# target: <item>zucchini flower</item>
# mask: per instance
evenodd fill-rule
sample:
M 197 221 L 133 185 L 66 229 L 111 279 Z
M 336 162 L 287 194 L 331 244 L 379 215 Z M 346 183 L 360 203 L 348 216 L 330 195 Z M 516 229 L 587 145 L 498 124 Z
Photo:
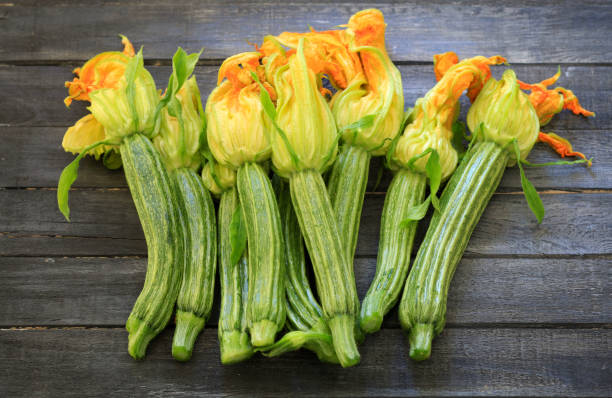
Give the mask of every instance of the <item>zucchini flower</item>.
M 72 126 L 68 128 L 63 138 L 62 145 L 65 151 L 70 152 L 74 154 L 78 154 L 86 148 L 97 142 L 105 140 L 106 138 L 104 127 L 94 118 L 92 114 L 88 114 L 80 119 Z M 96 160 L 107 151 L 113 149 L 113 146 L 107 145 L 101 145 L 89 150 L 86 155 L 94 156 Z
M 398 133 L 402 122 L 404 102 L 401 77 L 399 72 L 387 54 L 385 46 L 385 30 L 386 26 L 383 15 L 379 10 L 370 9 L 356 13 L 350 18 L 346 33 L 350 40 L 350 51 L 359 54 L 363 68 L 364 74 L 362 79 L 355 79 L 343 90 L 338 92 L 332 100 L 331 107 L 338 127 L 343 133 L 342 139 L 346 144 L 355 145 L 363 148 L 374 156 L 379 156 L 385 154 L 392 140 Z M 349 128 L 364 118 L 373 117 L 371 123 L 354 128 Z
M 184 167 L 196 170 L 200 165 L 199 143 L 204 127 L 203 111 L 200 98 L 200 94 L 194 75 L 183 84 L 176 96 L 181 105 L 180 118 L 171 116 L 165 107 L 162 111 L 162 115 L 159 134 L 154 138 L 153 143 L 160 154 L 169 171 Z
M 215 195 L 218 196 L 235 186 L 236 180 L 236 172 L 229 168 L 216 163 L 209 162 L 202 168 L 202 179 L 206 188 Z
M 409 161 L 430 148 L 438 152 L 442 169 L 442 180 L 446 179 L 454 172 L 458 159 L 458 155 L 451 142 L 453 136 L 452 126 L 458 116 L 460 95 L 467 90 L 467 94 L 472 102 L 477 97 L 484 84 L 491 78 L 490 66 L 505 62 L 505 58 L 498 56 L 488 58 L 479 56 L 458 62 L 457 55 L 451 51 L 443 54 L 434 56 L 434 70 L 439 81 L 424 97 L 417 100 L 413 111 L 414 121 L 407 126 L 398 141 L 394 152 L 391 157 L 391 167 L 396 168 L 402 165 L 407 165 Z M 417 172 L 426 173 L 425 167 L 430 155 L 426 155 L 416 159 L 411 165 Z
M 561 87 L 557 87 L 553 89 L 548 89 L 548 87 L 556 82 L 560 76 L 560 68 L 555 75 L 538 83 L 532 84 L 528 84 L 519 80 L 518 82 L 521 89 L 531 91 L 529 98 L 535 109 L 538 115 L 541 126 L 548 124 L 552 117 L 564 109 L 569 109 L 575 114 L 587 117 L 591 116 L 595 116 L 595 113 L 584 109 L 580 104 L 577 98 L 572 91 Z M 579 152 L 573 151 L 571 143 L 567 140 L 553 133 L 549 133 L 539 132 L 538 141 L 546 143 L 562 157 L 571 156 L 576 156 L 586 159 L 585 155 Z M 591 165 L 590 159 L 586 164 Z
M 65 104 L 68 108 L 73 100 L 80 100 L 89 101 L 89 93 L 102 88 L 113 88 L 117 87 L 121 78 L 125 72 L 129 59 L 135 55 L 133 46 L 125 36 L 120 35 L 124 49 L 121 53 L 116 51 L 100 53 L 86 62 L 83 67 L 74 69 L 73 73 L 77 75 L 72 82 L 66 82 L 65 85 L 69 91 L 69 96 L 64 99 Z
M 89 93 L 91 104 L 88 108 L 94 116 L 105 128 L 107 139 L 119 142 L 125 137 L 135 133 L 141 133 L 149 137 L 155 136 L 156 131 L 155 120 L 155 112 L 159 101 L 159 97 L 154 80 L 148 71 L 144 68 L 142 56 L 139 52 L 137 61 L 131 63 L 114 87 L 102 88 Z
M 252 79 L 251 72 L 257 73 L 263 77 L 263 71 L 259 64 L 261 54 L 257 52 L 236 54 L 224 61 L 219 71 L 219 84 L 211 93 L 206 104 L 207 128 L 208 141 L 211 152 L 220 164 L 228 168 L 236 169 L 246 162 L 257 162 L 265 160 L 269 157 L 271 152 L 269 136 L 271 127 L 268 119 L 264 113 L 259 94 L 260 89 L 258 84 Z M 269 85 L 265 84 L 269 92 L 273 97 L 273 91 Z
M 279 68 L 275 74 L 274 85 L 278 96 L 276 123 L 283 134 L 272 134 L 272 161 L 277 174 L 287 178 L 294 172 L 313 169 L 320 172 L 325 171 L 334 161 L 337 151 L 337 131 L 333 116 L 325 99 L 318 90 L 316 75 L 310 68 L 304 53 L 305 39 L 301 38 L 299 43 L 297 53 L 290 57 L 287 64 Z
M 484 87 L 478 97 L 469 110 L 467 117 L 467 124 L 474 135 L 474 139 L 478 141 L 492 141 L 503 147 L 509 145 L 516 138 L 522 161 L 526 158 L 538 138 L 540 125 L 537 113 L 527 95 L 521 91 L 514 71 L 506 70 L 500 80 L 490 79 Z M 512 151 L 510 158 L 516 162 L 516 155 Z

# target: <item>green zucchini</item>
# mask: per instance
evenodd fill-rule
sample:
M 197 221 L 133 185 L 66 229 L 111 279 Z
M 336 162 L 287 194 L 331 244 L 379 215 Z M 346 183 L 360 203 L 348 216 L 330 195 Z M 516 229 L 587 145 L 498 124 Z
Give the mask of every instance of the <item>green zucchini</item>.
M 364 332 L 373 333 L 380 329 L 383 318 L 398 300 L 406 279 L 409 268 L 411 252 L 418 222 L 413 222 L 404 226 L 400 222 L 406 218 L 409 210 L 423 201 L 425 195 L 426 181 L 426 175 L 402 167 L 395 175 L 386 194 L 381 221 L 380 238 L 377 262 L 376 273 L 362 304 L 360 315 L 360 326 Z
M 359 362 L 360 356 L 356 346 L 355 335 L 356 316 L 358 311 L 358 303 L 353 270 L 346 258 L 346 251 L 341 242 L 332 206 L 322 178 L 319 172 L 314 170 L 301 170 L 290 175 L 290 189 L 293 206 L 313 265 L 318 291 L 321 301 L 324 317 L 332 333 L 333 344 L 339 361 L 343 367 L 355 365 Z
M 320 305 L 312 292 L 306 271 L 306 263 L 304 245 L 299 224 L 292 206 L 289 185 L 278 176 L 274 176 L 272 181 L 277 197 L 282 226 L 286 264 L 286 272 L 285 289 L 287 304 L 287 326 L 291 331 L 274 344 L 260 350 L 264 355 L 272 357 L 304 347 L 314 352 L 322 362 L 339 363 L 332 343 L 331 333 L 323 317 L 323 313 Z
M 236 188 L 231 188 L 221 194 L 218 212 L 218 230 L 220 289 L 221 302 L 218 329 L 218 336 L 220 345 L 221 361 L 224 365 L 240 362 L 252 356 L 253 350 L 247 330 L 247 313 L 248 279 L 248 265 L 245 253 L 238 262 L 233 264 L 231 260 L 231 249 L 230 226 L 233 215 L 240 205 Z
M 140 134 L 133 134 L 124 138 L 120 148 L 125 174 L 143 229 L 148 249 L 148 265 L 144 286 L 126 323 L 126 328 L 129 333 L 128 351 L 133 358 L 140 359 L 144 357 L 148 343 L 160 332 L 164 329 L 172 314 L 179 290 L 183 272 L 183 250 L 184 246 L 181 225 L 179 203 L 180 199 L 164 166 L 157 152 L 148 138 Z
M 508 150 L 493 142 L 476 142 L 466 155 L 449 181 L 440 199 L 440 211 L 434 215 L 407 280 L 399 308 L 399 317 L 403 329 L 409 333 L 410 357 L 416 360 L 424 360 L 430 356 L 432 339 L 443 330 L 445 323 L 446 305 L 449 286 L 457 265 L 461 258 L 473 231 L 489 201 L 498 186 L 511 155 Z
M 350 265 L 353 259 L 357 243 L 359 226 L 368 178 L 371 154 L 362 147 L 346 144 L 341 147 L 340 153 L 332 168 L 331 174 L 328 183 L 328 192 L 336 218 L 338 229 L 346 251 L 346 255 Z
M 172 346 L 172 353 L 175 359 L 183 361 L 188 360 L 191 356 L 195 340 L 204 327 L 212 308 L 216 267 L 217 245 L 215 212 L 212 200 L 200 177 L 190 168 L 180 168 L 173 171 L 170 175 L 173 179 L 181 200 L 181 207 L 184 224 L 185 265 L 181 287 L 177 300 L 176 325 Z
M 286 317 L 284 294 L 284 285 L 285 269 L 283 245 L 278 207 L 271 183 L 266 173 L 258 163 L 246 162 L 238 169 L 236 186 L 238 190 L 242 212 L 246 226 L 248 246 L 249 282 L 248 310 L 247 315 L 249 329 L 253 346 L 266 346 L 273 343 L 277 332 L 283 327 Z

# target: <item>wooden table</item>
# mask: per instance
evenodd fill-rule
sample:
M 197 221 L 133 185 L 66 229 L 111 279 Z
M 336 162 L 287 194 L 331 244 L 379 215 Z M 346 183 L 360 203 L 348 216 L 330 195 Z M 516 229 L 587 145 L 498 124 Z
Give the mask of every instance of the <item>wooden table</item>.
M 121 4 L 90 1 L 79 4 L 63 1 L 30 2 L 14 0 L 0 7 L 0 396 L 226 396 L 417 396 L 491 395 L 496 396 L 608 396 L 612 394 L 611 328 L 612 204 L 612 44 L 612 4 L 604 1 L 572 2 L 506 1 L 499 5 L 488 1 L 408 3 L 389 1 L 378 3 L 388 22 L 388 50 L 402 72 L 407 106 L 433 86 L 432 54 L 454 49 L 462 57 L 502 54 L 509 59 L 521 80 L 536 82 L 553 75 L 561 64 L 560 85 L 573 89 L 585 107 L 597 111 L 597 118 L 586 119 L 563 112 L 546 128 L 572 140 L 576 148 L 594 158 L 593 168 L 577 166 L 528 169 L 528 176 L 540 191 L 548 214 L 539 226 L 523 199 L 517 169 L 509 169 L 473 235 L 450 289 L 446 330 L 434 342 L 431 360 L 419 364 L 408 359 L 408 346 L 393 310 L 380 332 L 368 338 L 361 348 L 362 364 L 350 370 L 320 363 L 310 352 L 297 352 L 271 360 L 259 356 L 237 366 L 220 366 L 215 313 L 198 342 L 191 362 L 175 363 L 170 354 L 171 329 L 152 342 L 145 362 L 136 362 L 126 354 L 127 336 L 123 326 L 143 282 L 147 252 L 141 228 L 122 173 L 107 171 L 98 161 L 84 160 L 71 199 L 73 222 L 66 223 L 57 209 L 55 188 L 60 171 L 74 157 L 59 148 L 64 131 L 87 111 L 81 102 L 65 109 L 63 82 L 72 78 L 71 69 L 98 52 L 121 49 L 117 34 L 126 34 L 136 46 L 143 46 L 147 65 L 161 87 L 168 80 L 170 59 L 178 44 L 191 51 L 206 47 L 196 74 L 204 96 L 215 84 L 218 67 L 223 58 L 250 48 L 245 41 L 257 42 L 267 33 L 334 27 L 368 4 L 273 0 L 259 5 L 227 1 L 153 1 Z M 359 292 L 362 297 L 374 273 L 380 215 L 389 172 L 377 190 L 371 182 L 365 203 L 355 266 Z M 536 163 L 557 159 L 550 149 L 539 144 L 529 158 Z M 376 161 L 369 181 L 374 181 L 381 163 Z

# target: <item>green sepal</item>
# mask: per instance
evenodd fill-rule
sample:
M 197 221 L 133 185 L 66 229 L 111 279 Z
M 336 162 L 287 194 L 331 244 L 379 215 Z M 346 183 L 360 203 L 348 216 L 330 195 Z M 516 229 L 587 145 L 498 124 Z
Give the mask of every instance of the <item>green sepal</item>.
M 247 231 L 244 222 L 241 208 L 237 207 L 233 213 L 230 225 L 230 241 L 231 251 L 230 260 L 232 265 L 237 264 L 245 250 L 247 242 Z
M 118 150 L 113 149 L 104 153 L 102 158 L 103 164 L 107 169 L 112 170 L 116 170 L 122 167 L 122 161 L 120 153 Z
M 424 201 L 420 204 L 412 207 L 408 210 L 406 218 L 400 222 L 400 227 L 406 227 L 410 226 L 412 222 L 420 220 L 424 218 L 431 202 L 431 196 Z
M 78 169 L 80 161 L 91 149 L 101 145 L 112 145 L 117 144 L 110 140 L 106 140 L 104 141 L 99 141 L 83 149 L 73 161 L 63 169 L 58 182 L 57 193 L 58 206 L 67 221 L 71 221 L 69 217 L 70 213 L 68 202 L 68 194 L 71 187 L 78 177 Z
M 537 191 L 531 182 L 527 178 L 524 172 L 523 167 L 523 162 L 520 157 L 520 151 L 517 139 L 513 139 L 512 143 L 513 145 L 516 157 L 518 160 L 517 162 L 520 172 L 522 189 L 527 202 L 530 208 L 536 217 L 539 223 L 541 223 L 544 217 L 545 213 L 545 209 L 541 199 Z

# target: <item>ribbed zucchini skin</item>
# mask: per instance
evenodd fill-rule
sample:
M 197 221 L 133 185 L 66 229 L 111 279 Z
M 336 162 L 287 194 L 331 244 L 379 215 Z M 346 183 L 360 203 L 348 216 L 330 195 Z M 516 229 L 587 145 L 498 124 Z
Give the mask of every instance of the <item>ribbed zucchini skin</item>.
M 410 263 L 410 257 L 417 226 L 416 221 L 407 226 L 400 226 L 401 221 L 405 219 L 410 208 L 421 203 L 424 199 L 426 186 L 426 179 L 425 175 L 406 169 L 400 169 L 393 178 L 386 195 L 382 215 L 376 273 L 362 304 L 360 315 L 360 323 L 362 330 L 368 333 L 374 333 L 380 329 L 383 318 L 396 303 L 404 286 Z
M 331 333 L 324 319 L 322 310 L 313 293 L 307 276 L 304 246 L 299 224 L 292 206 L 289 185 L 278 176 L 274 176 L 272 181 L 277 197 L 284 240 L 284 245 L 286 264 L 286 274 L 285 289 L 287 304 L 287 310 L 288 328 L 294 330 L 286 334 L 278 341 L 270 347 L 263 350 L 265 356 L 277 356 L 304 347 L 314 352 L 321 361 L 334 363 L 338 362 L 331 339 Z
M 336 218 L 339 232 L 345 248 L 347 257 L 350 265 L 353 259 L 357 243 L 361 215 L 368 178 L 371 156 L 364 148 L 347 144 L 342 146 L 341 151 L 332 169 L 328 184 L 329 195 Z
M 164 166 L 157 152 L 148 138 L 140 134 L 134 134 L 125 138 L 120 148 L 126 177 L 143 229 L 148 250 L 148 266 L 144 286 L 126 323 L 126 328 L 129 333 L 128 352 L 136 359 L 143 358 L 149 341 L 163 330 L 172 314 L 181 283 L 184 263 L 183 254 L 183 240 L 179 205 L 180 199 Z
M 252 356 L 253 351 L 247 329 L 248 264 L 245 254 L 236 265 L 231 263 L 230 225 L 234 212 L 240 205 L 236 188 L 233 188 L 221 194 L 218 212 L 218 230 L 220 289 L 221 302 L 218 329 L 218 336 L 220 344 L 221 360 L 222 364 L 228 364 L 240 362 Z
M 275 197 L 270 180 L 261 166 L 256 163 L 245 163 L 238 169 L 236 183 L 247 233 L 249 273 L 248 306 L 247 318 L 253 346 L 265 346 L 273 343 L 277 332 L 284 326 L 286 313 L 284 295 L 285 262 L 279 212 Z
M 292 174 L 290 178 L 290 189 L 293 206 L 299 222 L 301 230 L 313 264 L 319 294 L 325 319 L 332 332 L 333 344 L 340 362 L 342 366 L 351 366 L 357 364 L 360 358 L 356 345 L 354 332 L 356 317 L 358 310 L 358 303 L 353 270 L 345 255 L 346 251 L 342 244 L 334 213 L 321 175 L 316 170 L 304 170 Z
M 473 231 L 497 187 L 502 177 L 509 158 L 509 152 L 493 142 L 482 142 L 474 145 L 451 178 L 440 199 L 441 211 L 433 216 L 425 238 L 418 252 L 413 266 L 407 280 L 399 310 L 399 316 L 402 328 L 409 332 L 410 356 L 417 361 L 429 358 L 432 338 L 444 329 L 448 289 L 457 265 L 461 258 Z
M 181 200 L 181 208 L 184 225 L 185 265 L 182 282 L 177 301 L 176 328 L 173 339 L 172 352 L 175 359 L 184 361 L 191 357 L 193 346 L 198 335 L 203 329 L 211 311 L 213 301 L 217 254 L 217 239 L 216 222 L 213 202 L 209 192 L 205 187 L 201 179 L 192 169 L 180 168 L 170 173 Z

